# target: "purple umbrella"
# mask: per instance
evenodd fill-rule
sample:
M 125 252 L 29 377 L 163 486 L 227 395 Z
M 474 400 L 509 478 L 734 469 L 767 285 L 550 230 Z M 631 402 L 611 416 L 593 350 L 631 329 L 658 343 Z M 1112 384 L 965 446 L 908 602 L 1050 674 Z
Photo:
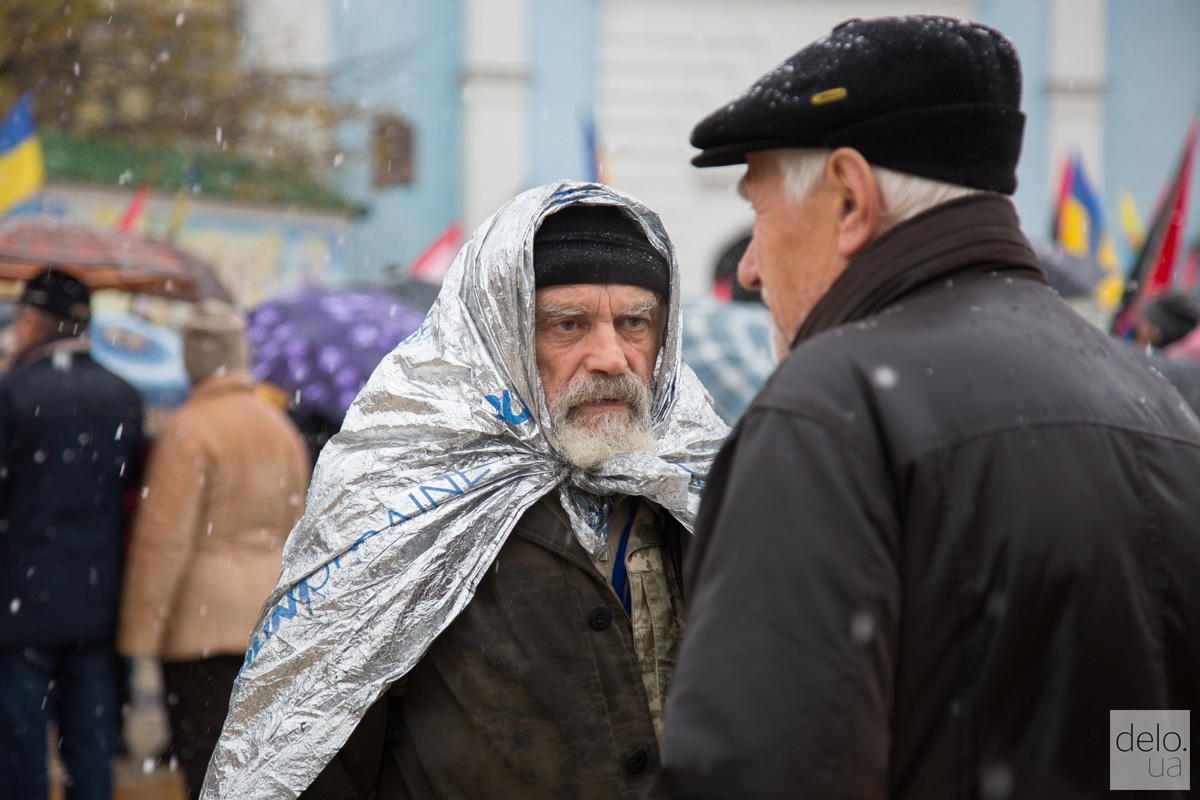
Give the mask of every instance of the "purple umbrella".
M 257 307 L 250 315 L 247 337 L 253 352 L 253 370 L 255 378 L 275 385 L 286 391 L 299 415 L 318 415 L 338 424 L 380 360 L 420 325 L 426 313 L 389 295 L 360 291 L 340 291 L 314 286 L 292 288 Z

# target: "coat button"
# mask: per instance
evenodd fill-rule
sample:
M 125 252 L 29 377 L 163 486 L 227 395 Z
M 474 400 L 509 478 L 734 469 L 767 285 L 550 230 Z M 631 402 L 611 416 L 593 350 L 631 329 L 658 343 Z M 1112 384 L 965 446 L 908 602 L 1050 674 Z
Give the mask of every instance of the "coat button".
M 594 606 L 589 612 L 588 617 L 588 623 L 590 627 L 597 631 L 601 631 L 609 627 L 612 619 L 611 611 L 607 607 L 602 605 Z
M 649 758 L 647 752 L 643 749 L 639 748 L 631 752 L 628 757 L 626 763 L 626 767 L 628 772 L 633 775 L 639 774 L 645 770 L 648 764 Z

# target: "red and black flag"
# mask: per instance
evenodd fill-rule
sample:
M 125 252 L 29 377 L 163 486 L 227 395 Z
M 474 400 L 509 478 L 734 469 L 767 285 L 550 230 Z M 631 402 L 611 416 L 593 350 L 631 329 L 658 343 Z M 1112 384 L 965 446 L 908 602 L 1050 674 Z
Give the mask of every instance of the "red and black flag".
M 1200 118 L 1194 117 L 1190 126 L 1176 173 L 1161 200 L 1150 230 L 1125 284 L 1125 291 L 1113 320 L 1112 331 L 1114 335 L 1122 336 L 1132 328 L 1144 303 L 1174 286 L 1176 265 L 1186 218 L 1188 192 L 1195 148 L 1200 127 Z

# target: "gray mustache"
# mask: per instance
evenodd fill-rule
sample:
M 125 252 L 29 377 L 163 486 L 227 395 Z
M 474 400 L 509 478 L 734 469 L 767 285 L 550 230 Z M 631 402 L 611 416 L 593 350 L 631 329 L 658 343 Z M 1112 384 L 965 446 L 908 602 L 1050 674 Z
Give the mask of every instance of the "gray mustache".
M 559 408 L 566 411 L 580 404 L 605 400 L 615 400 L 628 404 L 634 413 L 640 415 L 648 410 L 651 399 L 648 388 L 635 376 L 629 372 L 614 376 L 597 375 L 575 379 L 565 387 L 555 404 Z

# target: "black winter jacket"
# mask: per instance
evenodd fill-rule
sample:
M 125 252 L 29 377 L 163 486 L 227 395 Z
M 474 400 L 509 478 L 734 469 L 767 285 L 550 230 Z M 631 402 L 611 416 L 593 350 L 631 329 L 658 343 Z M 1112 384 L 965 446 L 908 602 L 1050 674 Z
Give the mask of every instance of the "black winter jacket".
M 140 399 L 130 385 L 94 362 L 74 341 L 61 341 L 34 349 L 0 384 L 0 647 L 50 646 L 111 639 L 120 589 L 126 514 L 123 494 L 138 478 L 142 444 Z
M 1200 425 L 1167 383 L 1075 313 L 1046 285 L 1006 198 L 977 196 L 935 208 L 884 235 L 853 261 L 806 321 L 795 347 L 733 431 L 712 469 L 685 578 L 689 596 L 688 628 L 666 716 L 665 767 L 676 798 L 1064 798 L 1108 796 L 1111 709 L 1200 709 Z

